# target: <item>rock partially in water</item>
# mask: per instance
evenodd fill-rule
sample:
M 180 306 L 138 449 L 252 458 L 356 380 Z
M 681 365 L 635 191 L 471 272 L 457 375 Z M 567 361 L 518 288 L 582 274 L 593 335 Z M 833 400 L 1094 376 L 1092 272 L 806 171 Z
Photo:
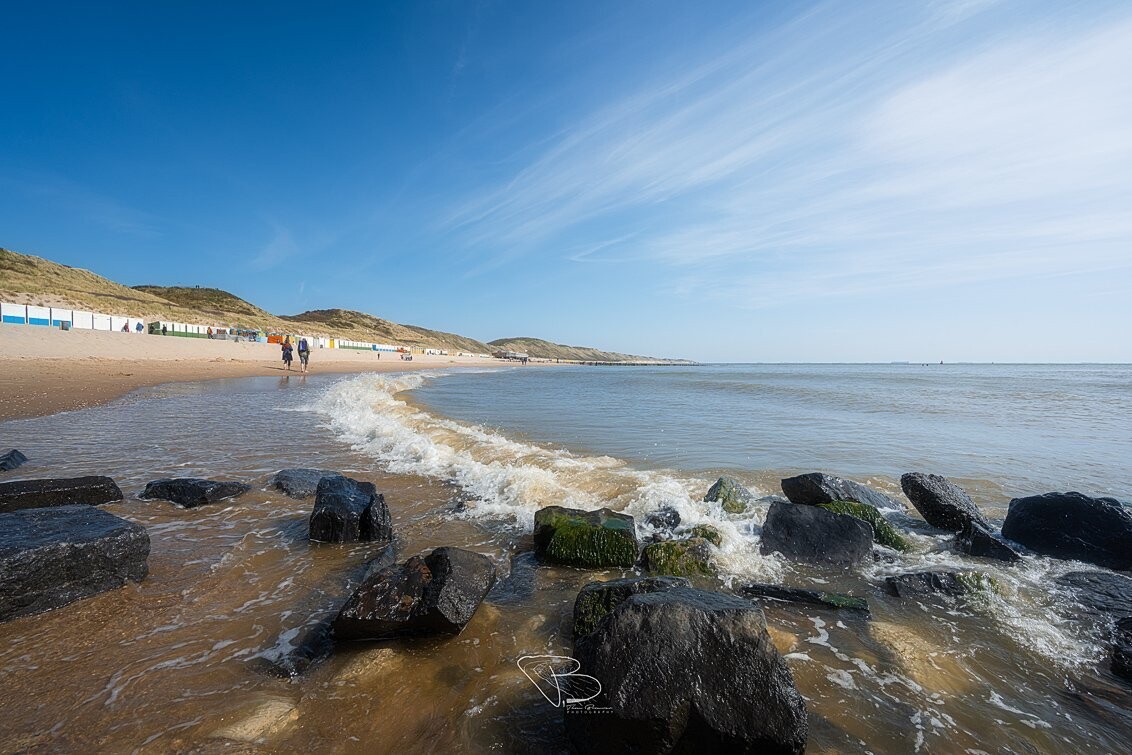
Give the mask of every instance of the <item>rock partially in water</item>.
M 140 581 L 146 576 L 150 542 L 145 528 L 88 505 L 73 505 L 21 510 L 0 515 L 0 621 L 43 612 L 101 592 L 123 586 L 128 581 Z
M 873 531 L 870 525 L 856 517 L 831 512 L 817 506 L 801 505 L 794 503 L 773 503 L 769 509 L 762 532 L 760 552 L 765 555 L 777 552 L 789 559 L 809 563 L 827 564 L 848 569 L 858 564 L 869 555 L 873 542 Z
M 12 471 L 28 461 L 27 457 L 17 449 L 11 449 L 0 455 L 0 471 Z
M 270 485 L 292 498 L 303 499 L 316 495 L 318 485 L 323 478 L 340 475 L 335 471 L 303 468 L 281 470 L 272 477 Z
M 488 558 L 478 553 L 457 548 L 441 547 L 424 557 L 414 556 L 404 563 L 392 565 L 368 576 L 345 603 L 333 623 L 334 636 L 339 639 L 378 640 L 404 636 L 458 634 L 470 620 L 495 582 L 496 574 L 494 566 Z
M 598 680 L 602 691 L 591 702 L 597 709 L 576 705 L 565 706 L 565 729 L 575 750 L 580 753 L 754 752 L 803 753 L 809 729 L 805 702 L 795 687 L 791 673 L 769 638 L 762 610 L 747 601 L 723 594 L 681 587 L 659 592 L 634 595 L 615 608 L 593 632 L 578 639 L 575 654 L 583 672 Z
M 253 658 L 250 665 L 258 670 L 282 679 L 294 679 L 303 675 L 314 666 L 329 658 L 333 650 L 332 618 L 326 618 L 316 623 L 298 630 L 293 647 L 282 652 L 276 651 Z
M 312 541 L 334 543 L 385 541 L 392 539 L 391 517 L 382 495 L 378 494 L 373 483 L 359 481 L 339 475 L 323 477 L 318 484 L 315 503 L 309 522 L 309 537 Z
M 541 509 L 535 514 L 534 527 L 535 554 L 543 561 L 560 564 L 592 568 L 633 566 L 639 557 L 633 517 L 604 508 L 594 511 L 588 511 L 552 506 Z
M 878 620 L 868 622 L 868 633 L 891 652 L 891 662 L 914 682 L 928 691 L 952 695 L 970 695 L 977 683 L 964 656 L 964 649 L 951 646 L 923 634 L 910 626 Z
M 1114 498 L 1094 498 L 1076 492 L 1054 493 L 1012 499 L 1002 530 L 1003 536 L 1041 554 L 1057 558 L 1078 560 L 1117 570 L 1132 570 L 1132 514 Z
M 669 505 L 647 514 L 643 523 L 654 529 L 664 531 L 670 531 L 681 524 L 681 517 L 677 510 Z
M 85 476 L 76 478 L 64 478 L 24 480 L 0 483 L 0 512 L 8 512 L 24 509 L 83 504 L 88 505 L 100 505 L 122 500 L 123 496 L 121 490 L 111 478 L 103 476 Z
M 980 572 L 964 572 L 940 570 L 909 573 L 887 577 L 885 581 L 887 590 L 893 595 L 901 598 L 934 594 L 941 594 L 955 597 L 993 590 L 993 584 L 988 576 Z
M 988 528 L 974 522 L 969 522 L 962 531 L 955 537 L 954 548 L 958 552 L 977 557 L 989 558 L 1012 562 L 1022 561 L 1022 556 L 1009 545 L 1005 540 Z
M 783 492 L 792 503 L 811 505 L 831 503 L 835 501 L 853 501 L 884 509 L 904 510 L 905 506 L 888 496 L 873 490 L 859 483 L 834 476 L 815 472 L 784 479 L 780 482 Z
M 869 612 L 867 599 L 843 594 L 757 583 L 748 583 L 738 588 L 739 592 L 746 596 L 777 601 L 817 606 L 830 609 L 848 609 Z
M 642 565 L 645 570 L 653 574 L 685 577 L 692 576 L 713 576 L 717 573 L 712 561 L 712 550 L 707 540 L 699 537 L 695 537 L 679 540 L 671 540 L 649 544 L 643 550 Z
M 1114 674 L 1128 681 L 1132 681 L 1132 615 L 1119 620 L 1116 625 L 1114 635 L 1114 642 L 1111 663 L 1111 669 Z
M 685 578 L 669 576 L 642 578 L 630 578 L 599 582 L 588 583 L 579 592 L 575 602 L 573 614 L 573 636 L 575 640 L 595 630 L 602 619 L 618 606 L 633 595 L 670 590 L 679 587 L 691 587 L 691 583 Z
M 958 532 L 970 523 L 975 523 L 989 529 L 991 525 L 970 497 L 960 488 L 942 476 L 917 472 L 903 474 L 900 481 L 904 493 L 923 517 L 931 526 L 951 532 Z
M 872 527 L 875 543 L 903 552 L 910 550 L 910 545 L 907 540 L 896 528 L 887 521 L 875 506 L 851 501 L 837 501 L 827 504 L 818 504 L 821 508 L 836 513 L 850 515 L 862 520 Z
M 693 527 L 689 532 L 690 536 L 696 538 L 703 538 L 717 547 L 722 546 L 722 533 L 717 529 L 710 525 L 703 524 Z
M 271 696 L 263 696 L 259 701 L 234 716 L 228 713 L 224 717 L 225 723 L 209 735 L 213 738 L 225 739 L 252 744 L 260 744 L 284 731 L 298 720 L 299 714 L 295 704 L 289 699 Z
M 725 475 L 720 477 L 709 489 L 704 498 L 704 502 L 720 502 L 724 511 L 734 514 L 744 513 L 756 500 L 755 496 L 733 476 Z
M 147 500 L 152 499 L 168 500 L 184 508 L 193 508 L 231 498 L 242 496 L 250 490 L 250 485 L 238 482 L 209 480 L 198 478 L 168 478 L 149 482 L 139 498 Z
M 1057 584 L 1069 588 L 1078 604 L 1072 613 L 1083 613 L 1108 620 L 1132 614 L 1132 579 L 1118 574 L 1098 571 L 1080 571 L 1064 574 L 1056 580 Z

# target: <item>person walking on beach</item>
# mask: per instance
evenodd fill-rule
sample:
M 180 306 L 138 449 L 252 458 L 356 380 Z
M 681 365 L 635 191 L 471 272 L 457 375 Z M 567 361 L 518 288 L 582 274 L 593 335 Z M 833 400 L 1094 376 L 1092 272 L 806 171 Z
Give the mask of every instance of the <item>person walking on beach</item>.
M 168 335 L 167 334 L 167 326 L 163 324 L 161 327 L 161 334 L 164 336 Z
M 301 372 L 306 373 L 308 368 L 310 350 L 307 339 L 305 337 L 300 339 L 298 345 L 298 352 L 301 368 Z
M 293 348 L 290 342 L 289 336 L 285 338 L 285 339 L 282 345 L 282 358 L 287 370 L 290 371 L 293 358 Z

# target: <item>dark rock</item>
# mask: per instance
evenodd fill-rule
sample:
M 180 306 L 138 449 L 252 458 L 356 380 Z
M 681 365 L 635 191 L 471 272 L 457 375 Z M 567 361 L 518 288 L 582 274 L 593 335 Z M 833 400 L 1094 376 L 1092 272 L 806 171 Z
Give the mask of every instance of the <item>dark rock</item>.
M 910 573 L 887 577 L 885 581 L 887 590 L 893 595 L 899 597 L 911 597 L 919 595 L 940 594 L 957 597 L 981 591 L 993 590 L 993 582 L 985 575 L 979 572 L 960 572 L 941 570 Z
M 903 552 L 910 550 L 910 546 L 908 542 L 893 525 L 889 523 L 875 506 L 851 501 L 836 501 L 828 504 L 817 504 L 820 508 L 837 513 L 853 516 L 869 524 L 873 530 L 875 543 Z
M 714 526 L 706 525 L 698 525 L 692 528 L 689 532 L 690 536 L 696 538 L 703 538 L 717 547 L 722 546 L 722 534 Z
M 704 499 L 705 502 L 720 502 L 725 512 L 736 514 L 743 513 L 755 502 L 756 498 L 752 493 L 735 478 L 724 474 L 709 489 Z
M 990 530 L 991 525 L 970 497 L 961 489 L 942 476 L 917 472 L 902 474 L 901 486 L 905 494 L 923 517 L 931 526 L 951 532 L 959 532 L 969 523 L 976 523 Z
M 1078 560 L 1117 570 L 1132 570 L 1132 514 L 1114 498 L 1093 498 L 1076 492 L 1048 494 L 1012 499 L 1002 530 L 1003 536 L 1041 554 L 1057 558 Z
M 603 618 L 619 605 L 634 595 L 668 590 L 680 587 L 691 587 L 691 583 L 685 578 L 669 576 L 642 578 L 631 578 L 588 583 L 579 592 L 575 602 L 573 616 L 573 636 L 575 640 L 595 630 Z
M 534 529 L 535 554 L 543 561 L 568 565 L 594 568 L 620 566 L 629 568 L 637 561 L 638 549 L 633 517 L 603 508 L 595 512 L 552 506 L 541 509 L 535 514 Z
M 284 650 L 267 653 L 253 658 L 251 664 L 255 668 L 273 676 L 285 679 L 295 679 L 302 676 L 313 667 L 330 657 L 333 651 L 332 618 L 325 618 L 315 623 L 301 629 L 295 639 L 294 644 Z
M 347 601 L 333 622 L 335 638 L 375 640 L 404 636 L 448 634 L 458 634 L 470 620 L 495 581 L 495 567 L 487 557 L 467 550 L 444 547 L 435 550 L 426 557 L 414 556 L 404 563 L 387 567 L 368 576 Z
M 666 506 L 646 515 L 644 523 L 650 527 L 657 530 L 670 530 L 678 526 L 681 522 L 681 516 L 675 508 Z
M 582 671 L 600 682 L 600 693 L 592 701 L 598 710 L 568 704 L 565 708 L 565 729 L 574 748 L 579 753 L 757 752 L 762 753 L 803 753 L 809 726 L 804 699 L 796 690 L 791 673 L 770 640 L 761 608 L 733 596 L 680 587 L 664 591 L 635 595 L 622 602 L 592 632 L 577 639 L 575 654 Z
M 645 570 L 653 574 L 676 576 L 715 576 L 716 570 L 712 563 L 712 551 L 708 541 L 703 538 L 695 537 L 686 539 L 665 541 L 650 544 L 645 547 L 642 556 L 642 565 Z
M 309 536 L 311 540 L 322 542 L 348 542 L 383 541 L 392 539 L 391 517 L 382 495 L 378 494 L 373 483 L 361 482 L 339 475 L 322 478 L 317 487 L 316 499 L 309 523 Z
M 23 510 L 0 514 L 0 621 L 43 612 L 101 592 L 122 586 L 128 581 L 140 581 L 146 576 L 150 543 L 145 528 L 88 505 L 73 505 Z
M 955 538 L 954 546 L 956 551 L 972 556 L 997 559 L 1012 562 L 1022 561 L 1022 557 L 999 536 L 991 530 L 976 522 L 969 522 L 962 531 Z
M 28 459 L 23 453 L 16 449 L 11 449 L 0 455 L 0 471 L 10 471 L 15 469 L 25 463 Z
M 873 530 L 869 524 L 852 516 L 830 512 L 816 506 L 800 505 L 793 503 L 773 503 L 770 508 L 762 532 L 760 550 L 763 555 L 779 552 L 788 559 L 812 563 L 822 563 L 848 568 L 860 563 L 870 552 L 873 542 Z
M 821 473 L 808 473 L 794 477 L 783 479 L 781 485 L 783 492 L 792 503 L 811 505 L 831 503 L 835 501 L 853 501 L 874 506 L 878 508 L 904 510 L 904 506 L 895 500 L 885 495 L 858 483 L 838 477 Z
M 1096 571 L 1081 571 L 1064 574 L 1056 580 L 1057 584 L 1070 590 L 1078 606 L 1073 610 L 1074 614 L 1082 613 L 1111 620 L 1121 616 L 1132 615 L 1132 579 L 1118 574 Z
M 818 606 L 833 609 L 847 609 L 868 611 L 869 607 L 866 599 L 842 594 L 757 583 L 749 583 L 738 588 L 741 594 L 751 597 L 770 600 Z
M 157 480 L 148 483 L 140 498 L 148 500 L 153 499 L 167 500 L 185 508 L 193 508 L 227 499 L 241 496 L 250 490 L 250 486 L 244 483 L 208 480 L 197 478 L 170 478 Z
M 1111 669 L 1113 673 L 1128 681 L 1132 681 L 1132 617 L 1126 617 L 1117 622 L 1114 634 L 1114 643 L 1111 664 Z
M 271 481 L 271 486 L 283 492 L 291 498 L 302 499 L 311 497 L 316 494 L 319 482 L 324 478 L 339 475 L 334 471 L 303 468 L 281 470 L 274 475 Z
M 121 490 L 111 478 L 102 476 L 87 476 L 75 478 L 27 480 L 0 483 L 0 512 L 8 512 L 22 509 L 83 504 L 99 505 L 124 499 Z

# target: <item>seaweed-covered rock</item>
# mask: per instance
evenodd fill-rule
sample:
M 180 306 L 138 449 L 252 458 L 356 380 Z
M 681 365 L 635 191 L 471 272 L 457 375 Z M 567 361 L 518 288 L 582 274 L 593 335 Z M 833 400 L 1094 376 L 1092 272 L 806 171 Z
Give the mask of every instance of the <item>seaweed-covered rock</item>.
M 871 489 L 859 483 L 834 476 L 815 472 L 784 479 L 780 482 L 783 492 L 792 503 L 811 505 L 831 503 L 835 501 L 853 501 L 870 505 L 883 509 L 904 510 L 904 506 L 892 498 Z
M 458 548 L 442 547 L 434 550 L 426 557 L 414 556 L 405 562 L 380 569 L 366 577 L 342 608 L 333 623 L 334 637 L 342 639 L 378 640 L 402 636 L 458 634 L 470 620 L 495 582 L 496 574 L 494 566 L 488 558 L 478 553 Z
M 869 611 L 867 599 L 838 593 L 786 587 L 759 583 L 747 583 L 739 588 L 739 592 L 746 596 L 783 602 L 796 603 L 834 609 L 845 609 Z
M 592 632 L 577 639 L 575 653 L 581 671 L 600 682 L 600 692 L 592 701 L 599 711 L 567 705 L 564 718 L 569 740 L 578 753 L 758 752 L 763 753 L 803 753 L 809 729 L 805 701 L 795 688 L 790 671 L 769 638 L 762 610 L 750 602 L 733 596 L 686 588 L 634 595 L 617 606 Z
M 908 541 L 887 521 L 876 507 L 866 504 L 850 501 L 838 501 L 827 504 L 819 504 L 820 508 L 837 513 L 853 516 L 869 524 L 873 530 L 875 543 L 904 552 L 910 549 Z
M 1132 617 L 1125 617 L 1117 622 L 1114 634 L 1114 642 L 1111 663 L 1111 669 L 1113 673 L 1128 681 L 1132 681 Z
M 299 499 L 305 499 L 316 495 L 319 483 L 324 478 L 339 475 L 334 471 L 303 468 L 281 470 L 273 476 L 270 483 L 271 487 L 280 490 L 289 497 Z
M 873 542 L 873 529 L 869 524 L 855 517 L 831 512 L 817 506 L 800 505 L 792 503 L 775 503 L 770 506 L 762 532 L 760 551 L 765 555 L 778 552 L 789 559 L 803 562 L 828 564 L 845 568 L 857 565 L 870 553 Z
M 709 489 L 704 499 L 705 502 L 720 502 L 724 511 L 734 514 L 744 513 L 757 498 L 733 476 L 725 475 L 720 477 Z
M 1003 536 L 1041 554 L 1057 558 L 1078 560 L 1117 570 L 1132 570 L 1132 513 L 1114 498 L 1094 498 L 1076 492 L 1048 494 L 1012 499 L 1002 530 Z
M 309 522 L 309 537 L 312 541 L 340 543 L 378 541 L 386 541 L 392 538 L 391 516 L 383 496 L 378 494 L 373 483 L 359 481 L 340 475 L 325 476 L 318 484 L 315 503 Z
M 73 505 L 28 509 L 0 514 L 0 621 L 43 612 L 104 591 L 120 587 L 130 581 L 141 581 L 147 573 L 147 560 L 150 546 L 148 534 L 144 528 L 89 505 Z
M 657 530 L 671 530 L 678 526 L 681 522 L 681 517 L 678 511 L 674 508 L 670 506 L 665 506 L 646 515 L 644 523 L 650 527 Z
M 718 547 L 722 545 L 722 534 L 714 526 L 703 524 L 692 527 L 688 534 L 692 537 L 702 538 Z
M 594 511 L 588 511 L 552 506 L 541 509 L 535 514 L 534 527 L 535 554 L 543 561 L 560 564 L 593 568 L 622 566 L 631 567 L 639 557 L 633 517 L 604 508 Z
M 12 471 L 28 461 L 27 457 L 17 449 L 11 449 L 0 455 L 0 471 Z
M 928 523 L 934 527 L 951 532 L 958 532 L 970 523 L 975 523 L 989 529 L 991 525 L 970 497 L 960 488 L 942 476 L 917 472 L 902 474 L 901 486 L 905 494 Z
M 647 545 L 643 550 L 642 564 L 645 570 L 653 574 L 677 576 L 713 576 L 717 573 L 711 559 L 711 548 L 707 540 L 696 537 L 687 539 L 658 542 Z
M 8 512 L 23 509 L 83 504 L 90 505 L 100 505 L 122 500 L 123 496 L 119 487 L 111 478 L 103 476 L 85 476 L 76 478 L 64 478 L 24 480 L 0 483 L 0 512 Z
M 207 480 L 198 478 L 170 478 L 157 480 L 148 483 L 140 498 L 167 500 L 185 508 L 193 508 L 227 499 L 241 496 L 250 490 L 250 485 L 236 482 Z
M 887 577 L 885 581 L 887 590 L 896 597 L 909 597 L 936 593 L 956 597 L 973 593 L 993 590 L 993 581 L 982 572 L 961 572 L 941 570 L 910 573 Z
M 630 578 L 599 582 L 588 583 L 579 592 L 575 602 L 573 616 L 573 635 L 575 639 L 594 631 L 603 618 L 624 601 L 636 594 L 665 591 L 679 587 L 691 587 L 691 583 L 685 578 L 670 576 L 659 576 L 643 578 Z
M 976 557 L 991 558 L 1011 562 L 1021 561 L 1022 557 L 1002 538 L 986 527 L 975 522 L 969 522 L 961 532 L 957 534 L 954 543 L 955 551 Z

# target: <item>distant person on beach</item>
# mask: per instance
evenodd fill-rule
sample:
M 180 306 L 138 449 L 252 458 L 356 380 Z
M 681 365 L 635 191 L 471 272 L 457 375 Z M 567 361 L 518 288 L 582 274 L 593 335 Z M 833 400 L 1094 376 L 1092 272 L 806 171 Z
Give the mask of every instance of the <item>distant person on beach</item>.
M 136 325 L 135 327 L 135 331 L 139 334 L 143 332 L 143 325 L 142 321 L 139 320 Z
M 293 348 L 288 336 L 286 337 L 282 345 L 282 358 L 287 370 L 290 371 L 293 358 Z
M 161 329 L 161 333 L 163 336 L 167 335 L 167 327 L 166 325 L 162 325 Z
M 210 327 L 208 327 L 207 332 L 207 338 L 209 339 L 213 339 L 213 329 Z
M 298 352 L 301 368 L 301 372 L 307 372 L 309 360 L 309 345 L 306 338 L 300 338 L 298 345 Z
M 121 332 L 128 333 L 129 331 L 129 325 L 128 321 L 124 323 L 121 329 Z

